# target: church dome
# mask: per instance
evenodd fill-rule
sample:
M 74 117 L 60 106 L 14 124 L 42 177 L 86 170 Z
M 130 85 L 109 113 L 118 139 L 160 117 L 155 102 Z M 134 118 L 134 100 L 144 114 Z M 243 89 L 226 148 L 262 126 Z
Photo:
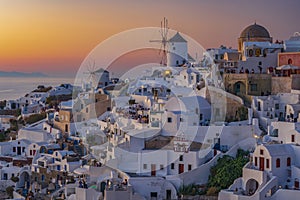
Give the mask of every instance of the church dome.
M 256 24 L 251 25 L 247 27 L 241 32 L 240 37 L 241 38 L 270 38 L 270 35 L 267 29 L 264 27 L 255 23 Z

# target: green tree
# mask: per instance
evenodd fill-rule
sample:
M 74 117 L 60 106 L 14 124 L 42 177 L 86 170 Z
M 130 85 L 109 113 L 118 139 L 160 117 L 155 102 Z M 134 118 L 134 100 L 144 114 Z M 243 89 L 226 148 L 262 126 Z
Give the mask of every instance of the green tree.
M 237 178 L 242 176 L 242 169 L 245 164 L 249 161 L 249 152 L 241 149 L 238 149 L 236 156 L 236 158 L 226 155 L 221 158 L 219 158 L 216 165 L 212 167 L 210 171 L 211 173 L 209 177 L 208 183 L 208 187 L 211 188 L 213 187 L 218 189 L 219 192 L 219 190 L 228 188 L 234 181 Z M 211 189 L 210 192 L 211 193 L 216 190 Z

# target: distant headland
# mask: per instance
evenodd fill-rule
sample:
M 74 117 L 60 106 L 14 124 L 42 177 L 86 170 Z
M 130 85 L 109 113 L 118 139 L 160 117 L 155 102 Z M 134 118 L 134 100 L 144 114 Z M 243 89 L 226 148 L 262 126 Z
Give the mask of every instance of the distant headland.
M 21 72 L 12 71 L 10 72 L 4 71 L 0 71 L 0 77 L 48 77 L 47 75 L 39 72 L 33 72 L 29 73 Z

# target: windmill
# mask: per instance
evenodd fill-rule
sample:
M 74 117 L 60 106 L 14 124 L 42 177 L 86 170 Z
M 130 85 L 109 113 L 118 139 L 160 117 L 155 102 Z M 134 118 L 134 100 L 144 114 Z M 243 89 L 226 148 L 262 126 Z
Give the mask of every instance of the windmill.
M 168 24 L 168 20 L 164 17 L 163 21 L 161 21 L 161 28 L 159 32 L 160 32 L 161 36 L 161 40 L 150 40 L 150 42 L 154 42 L 159 43 L 161 44 L 159 52 L 159 55 L 161 55 L 161 65 L 166 66 L 167 64 L 167 51 L 166 49 L 169 42 L 168 39 L 168 31 L 169 29 Z
M 90 83 L 92 88 L 97 88 L 98 86 L 99 79 L 101 75 L 101 71 L 100 70 L 102 69 L 97 69 L 95 61 L 91 62 L 92 61 L 88 61 L 87 66 L 87 71 L 83 73 L 88 75 L 87 79 L 88 81 L 88 83 Z

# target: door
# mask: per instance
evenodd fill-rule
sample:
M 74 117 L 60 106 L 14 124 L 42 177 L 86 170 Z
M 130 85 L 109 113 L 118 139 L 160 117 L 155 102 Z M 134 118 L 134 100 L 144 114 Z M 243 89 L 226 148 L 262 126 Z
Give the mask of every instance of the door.
M 157 192 L 151 192 L 150 195 L 150 199 L 153 200 L 157 200 L 158 194 L 157 196 Z
M 17 155 L 21 155 L 21 147 L 17 147 Z
M 184 164 L 179 164 L 178 171 L 179 169 L 178 173 L 180 174 L 184 172 Z
M 171 190 L 166 190 L 166 198 L 167 200 L 171 200 Z
M 294 185 L 295 188 L 298 189 L 299 189 L 299 180 L 295 180 Z
M 156 165 L 155 164 L 151 164 L 151 176 L 156 176 Z
M 260 157 L 260 168 L 258 168 L 262 171 L 264 171 L 264 158 L 262 157 Z

